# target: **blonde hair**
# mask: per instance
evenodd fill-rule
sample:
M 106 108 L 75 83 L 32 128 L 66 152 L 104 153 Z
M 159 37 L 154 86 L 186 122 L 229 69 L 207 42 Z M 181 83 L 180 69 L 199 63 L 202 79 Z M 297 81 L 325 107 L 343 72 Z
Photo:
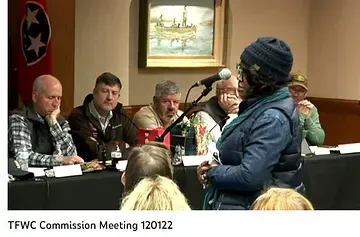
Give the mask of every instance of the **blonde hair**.
M 299 193 L 293 189 L 285 188 L 270 188 L 268 191 L 258 197 L 252 205 L 252 210 L 314 210 L 312 205 L 309 200 Z
M 191 210 L 184 195 L 181 192 L 178 187 L 171 179 L 162 176 L 158 176 L 155 178 L 145 178 L 139 182 L 132 192 L 123 199 L 120 210 Z

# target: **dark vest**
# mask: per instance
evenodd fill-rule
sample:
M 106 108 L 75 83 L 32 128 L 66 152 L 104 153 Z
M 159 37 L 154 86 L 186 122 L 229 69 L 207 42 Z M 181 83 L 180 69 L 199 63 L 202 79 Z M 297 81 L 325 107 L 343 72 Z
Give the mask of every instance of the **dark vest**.
M 53 146 L 54 141 L 48 125 L 46 121 L 41 121 L 37 114 L 35 110 L 32 102 L 29 102 L 21 108 L 10 113 L 13 114 L 18 114 L 24 117 L 27 123 L 28 128 L 30 132 L 32 148 L 32 151 L 42 154 L 52 155 L 55 149 L 54 144 Z M 65 123 L 65 119 L 60 115 L 57 120 L 61 127 Z
M 227 116 L 228 118 L 228 114 L 222 109 L 218 103 L 217 97 L 215 96 L 214 96 L 208 100 L 201 105 L 198 106 L 194 113 L 198 112 L 203 111 L 209 114 L 215 122 L 219 124 L 221 131 L 224 125 L 225 127 L 226 121 Z
M 281 154 L 277 164 L 274 167 L 272 171 L 272 177 L 270 177 L 264 185 L 264 189 L 271 186 L 296 188 L 300 193 L 304 194 L 305 190 L 302 181 L 302 161 L 300 149 L 301 149 L 301 134 L 298 115 L 291 98 L 288 99 L 266 104 L 256 110 L 245 120 L 224 140 L 223 145 L 220 151 L 220 156 L 232 156 L 239 164 L 243 157 L 244 144 L 247 144 L 252 124 L 265 110 L 272 109 L 278 109 L 287 117 L 290 123 L 292 137 L 292 141 Z M 217 209 L 247 209 L 263 190 L 259 190 L 254 192 L 241 192 L 230 190 L 220 190 L 220 196 L 215 205 Z

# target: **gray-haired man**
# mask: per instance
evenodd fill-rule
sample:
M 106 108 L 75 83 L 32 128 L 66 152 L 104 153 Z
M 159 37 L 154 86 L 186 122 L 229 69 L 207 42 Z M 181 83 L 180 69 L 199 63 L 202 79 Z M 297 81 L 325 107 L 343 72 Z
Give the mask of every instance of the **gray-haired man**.
M 178 86 L 175 82 L 171 81 L 162 81 L 156 85 L 155 92 L 153 99 L 153 103 L 148 106 L 143 107 L 134 115 L 133 120 L 136 125 L 140 128 L 152 129 L 161 127 L 165 129 L 179 117 L 183 112 L 179 110 L 179 103 L 181 96 L 180 90 Z

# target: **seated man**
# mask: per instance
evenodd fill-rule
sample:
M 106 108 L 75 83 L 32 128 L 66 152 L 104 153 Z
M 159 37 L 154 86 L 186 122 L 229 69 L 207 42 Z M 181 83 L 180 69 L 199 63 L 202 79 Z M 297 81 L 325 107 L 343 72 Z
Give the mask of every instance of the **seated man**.
M 173 123 L 183 112 L 179 110 L 179 103 L 181 96 L 180 90 L 176 83 L 172 81 L 164 81 L 156 84 L 155 94 L 153 98 L 153 103 L 148 106 L 143 107 L 134 115 L 133 120 L 136 125 L 140 128 L 153 129 L 161 127 L 165 129 Z M 185 117 L 184 120 L 188 120 Z
M 128 116 L 121 103 L 117 103 L 122 85 L 118 77 L 110 73 L 105 72 L 96 79 L 95 87 L 92 94 L 87 95 L 82 105 L 75 108 L 71 113 L 68 119 L 72 130 L 71 132 L 78 151 L 85 161 L 96 159 L 102 160 L 104 158 L 101 152 L 105 150 L 108 156 L 118 142 L 123 153 L 126 143 L 131 146 L 137 145 L 137 129 Z
M 48 167 L 66 164 L 65 165 L 78 163 L 82 163 L 83 159 L 77 156 L 77 151 L 70 134 L 68 133 L 70 129 L 68 122 L 60 115 L 60 106 L 62 94 L 62 85 L 56 78 L 50 75 L 43 75 L 35 79 L 33 86 L 32 101 L 26 104 L 20 109 L 11 112 L 9 119 L 9 128 L 8 132 L 9 146 L 9 153 L 10 157 L 18 158 L 21 152 L 26 151 L 28 154 L 28 164 L 31 166 L 39 166 Z M 63 156 L 53 156 L 55 149 L 59 145 Z
M 221 135 L 222 130 L 224 126 L 232 121 L 237 115 L 239 107 L 240 100 L 238 92 L 238 82 L 237 77 L 233 75 L 229 80 L 222 80 L 216 83 L 216 95 L 211 98 L 206 102 L 202 104 L 195 109 L 194 116 L 195 121 L 197 121 L 196 126 L 196 131 L 197 151 L 198 155 L 203 155 L 208 153 L 208 147 L 209 143 L 217 141 Z
M 302 132 L 303 136 L 310 145 L 323 145 L 325 138 L 325 134 L 323 129 L 322 129 L 317 108 L 309 101 L 305 99 L 307 95 L 308 89 L 308 84 L 306 76 L 300 74 L 296 74 L 291 76 L 291 80 L 292 79 L 288 86 L 289 86 L 289 90 L 294 101 L 297 105 L 299 111 L 300 123 L 302 127 Z

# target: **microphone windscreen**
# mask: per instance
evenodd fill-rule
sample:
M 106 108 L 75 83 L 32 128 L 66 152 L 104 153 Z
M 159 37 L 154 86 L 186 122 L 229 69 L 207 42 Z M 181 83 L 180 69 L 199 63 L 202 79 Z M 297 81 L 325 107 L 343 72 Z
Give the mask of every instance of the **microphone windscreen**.
M 223 80 L 228 80 L 231 76 L 231 71 L 227 68 L 223 68 L 225 69 L 222 69 L 219 73 L 220 78 Z

